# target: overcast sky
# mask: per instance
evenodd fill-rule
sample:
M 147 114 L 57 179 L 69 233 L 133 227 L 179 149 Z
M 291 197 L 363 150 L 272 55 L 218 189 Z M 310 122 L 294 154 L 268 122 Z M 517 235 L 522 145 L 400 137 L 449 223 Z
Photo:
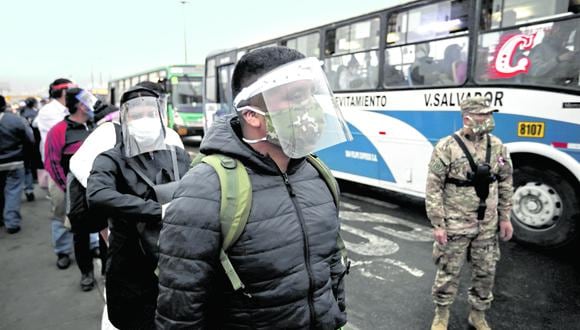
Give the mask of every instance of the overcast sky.
M 215 50 L 245 45 L 255 42 L 384 8 L 392 4 L 409 1 L 391 0 L 249 0 L 244 1 L 226 0 L 189 0 L 188 4 L 183 5 L 177 0 L 22 0 L 14 1 L 6 0 L 0 7 L 2 14 L 0 21 L 0 89 L 8 83 L 12 93 L 35 93 L 44 96 L 50 82 L 58 77 L 70 78 L 82 86 L 90 88 L 92 83 L 105 86 L 108 80 L 159 66 L 184 63 L 184 20 L 186 25 L 188 63 L 203 63 L 205 55 Z

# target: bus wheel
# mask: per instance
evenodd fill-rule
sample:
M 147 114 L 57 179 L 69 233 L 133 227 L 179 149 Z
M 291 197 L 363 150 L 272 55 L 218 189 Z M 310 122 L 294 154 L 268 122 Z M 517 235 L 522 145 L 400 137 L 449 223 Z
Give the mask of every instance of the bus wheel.
M 559 173 L 549 170 L 541 170 L 525 166 L 514 170 L 514 186 L 515 190 L 513 198 L 512 221 L 516 240 L 543 248 L 552 248 L 559 247 L 571 242 L 576 234 L 577 224 L 578 205 L 572 185 L 568 182 Z

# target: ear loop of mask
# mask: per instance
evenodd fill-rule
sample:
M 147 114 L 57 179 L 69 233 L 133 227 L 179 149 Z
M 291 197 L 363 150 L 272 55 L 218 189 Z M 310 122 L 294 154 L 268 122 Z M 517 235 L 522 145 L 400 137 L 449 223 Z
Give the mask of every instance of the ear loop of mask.
M 251 111 L 258 114 L 259 114 L 263 116 L 266 116 L 266 112 L 257 109 L 251 106 L 244 106 L 236 110 L 239 112 L 247 111 Z M 260 142 L 267 141 L 267 135 L 263 137 L 258 139 L 247 139 L 243 137 L 242 138 L 243 141 L 249 144 L 255 144 Z

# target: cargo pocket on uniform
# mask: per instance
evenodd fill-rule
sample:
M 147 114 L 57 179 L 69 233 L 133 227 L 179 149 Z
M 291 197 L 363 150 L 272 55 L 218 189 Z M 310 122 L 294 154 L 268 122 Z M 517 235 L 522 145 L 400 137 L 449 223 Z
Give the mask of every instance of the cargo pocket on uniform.
M 494 246 L 494 259 L 496 262 L 500 260 L 501 255 L 499 243 L 498 239 L 496 238 Z
M 443 246 L 437 242 L 435 241 L 433 244 L 433 250 L 432 255 L 433 261 L 437 266 L 444 265 L 446 264 L 445 257 L 445 246 Z

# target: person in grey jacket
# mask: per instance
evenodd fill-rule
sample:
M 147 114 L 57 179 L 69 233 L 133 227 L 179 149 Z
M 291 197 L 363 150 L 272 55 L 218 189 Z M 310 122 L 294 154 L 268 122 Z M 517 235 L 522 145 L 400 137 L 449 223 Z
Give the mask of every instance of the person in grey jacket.
M 335 103 L 324 74 L 317 59 L 304 57 L 300 52 L 283 47 L 267 47 L 250 52 L 240 59 L 233 73 L 232 86 L 237 116 L 228 116 L 214 123 L 201 144 L 200 151 L 204 154 L 222 154 L 240 161 L 248 172 L 252 188 L 251 210 L 245 230 L 228 251 L 228 255 L 245 288 L 235 291 L 220 264 L 219 255 L 222 240 L 219 217 L 221 201 L 218 175 L 211 166 L 202 163 L 192 168 L 181 181 L 172 201 L 166 211 L 159 241 L 159 292 L 155 322 L 158 329 L 305 329 L 337 329 L 346 324 L 344 277 L 346 271 L 337 242 L 340 226 L 337 210 L 331 192 L 318 172 L 304 157 L 322 146 L 329 146 L 350 139 L 350 134 Z

